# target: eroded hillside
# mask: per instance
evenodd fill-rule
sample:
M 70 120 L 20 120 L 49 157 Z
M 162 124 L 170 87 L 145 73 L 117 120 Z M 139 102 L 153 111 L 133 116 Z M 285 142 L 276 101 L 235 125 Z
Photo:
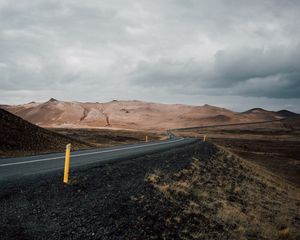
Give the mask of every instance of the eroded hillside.
M 49 101 L 42 103 L 33 102 L 21 105 L 2 106 L 7 110 L 33 123 L 43 127 L 56 128 L 92 128 L 90 127 L 105 128 L 140 129 L 149 130 L 162 130 L 195 126 L 245 122 L 277 120 L 295 114 L 287 111 L 274 112 L 261 109 L 252 109 L 246 112 L 240 113 L 234 112 L 227 109 L 208 105 L 196 106 L 177 104 L 167 104 L 151 103 L 139 101 L 119 101 L 115 100 L 107 103 L 93 103 L 71 102 L 59 101 L 55 99 L 50 99 Z

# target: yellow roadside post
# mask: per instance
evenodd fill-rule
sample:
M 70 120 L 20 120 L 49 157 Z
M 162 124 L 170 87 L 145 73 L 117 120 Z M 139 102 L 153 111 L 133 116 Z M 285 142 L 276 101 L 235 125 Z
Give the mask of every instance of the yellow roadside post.
M 146 134 L 145 141 L 148 142 L 148 136 Z
M 203 140 L 205 143 L 206 139 L 206 135 L 204 135 Z
M 69 170 L 70 162 L 70 158 L 71 144 L 67 144 L 66 147 L 65 163 L 64 170 L 64 178 L 63 182 L 66 184 L 68 184 Z

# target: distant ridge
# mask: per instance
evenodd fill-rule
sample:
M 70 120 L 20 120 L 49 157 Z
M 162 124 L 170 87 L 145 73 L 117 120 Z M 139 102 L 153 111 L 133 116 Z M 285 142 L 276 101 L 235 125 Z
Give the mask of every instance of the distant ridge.
M 71 128 L 89 128 L 93 127 L 100 128 L 117 128 L 151 130 L 163 130 L 215 124 L 223 124 L 277 120 L 287 117 L 293 116 L 298 114 L 286 110 L 282 110 L 277 112 L 267 110 L 260 108 L 254 108 L 241 113 L 235 112 L 227 109 L 206 104 L 202 106 L 195 106 L 180 104 L 164 104 L 140 101 L 136 100 L 130 101 L 125 101 L 115 100 L 105 103 L 93 102 L 72 102 L 62 101 L 52 98 L 47 101 L 42 103 L 33 102 L 19 105 L 3 106 L 6 110 L 42 127 Z

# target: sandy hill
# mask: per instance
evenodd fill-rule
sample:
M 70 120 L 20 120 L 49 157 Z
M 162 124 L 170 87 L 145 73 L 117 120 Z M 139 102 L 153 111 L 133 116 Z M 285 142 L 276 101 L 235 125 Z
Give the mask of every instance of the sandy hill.
M 74 128 L 105 127 L 135 129 L 144 129 L 163 130 L 171 128 L 177 128 L 226 123 L 234 123 L 245 122 L 274 120 L 283 118 L 294 113 L 286 111 L 276 112 L 269 111 L 262 109 L 252 109 L 246 112 L 240 113 L 234 112 L 227 109 L 208 105 L 196 106 L 177 104 L 163 104 L 138 101 L 119 101 L 115 100 L 107 103 L 72 102 L 60 101 L 52 98 L 48 101 L 43 103 L 32 102 L 27 104 L 7 106 L 2 106 L 7 110 L 33 123 L 43 127 L 59 127 Z
M 72 142 L 73 149 L 86 148 L 91 147 L 84 143 L 62 135 L 53 132 L 34 125 L 0 108 L 0 156 L 19 156 L 38 153 L 44 153 L 56 151 L 65 151 L 65 145 Z

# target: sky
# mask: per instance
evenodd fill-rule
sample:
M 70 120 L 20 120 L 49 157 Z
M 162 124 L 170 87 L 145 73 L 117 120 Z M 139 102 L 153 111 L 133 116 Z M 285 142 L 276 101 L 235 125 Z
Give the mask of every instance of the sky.
M 115 99 L 126 100 L 140 100 L 167 103 L 179 103 L 197 105 L 209 104 L 239 111 L 243 111 L 255 107 L 261 107 L 272 110 L 286 109 L 300 113 L 300 0 L 159 0 L 103 0 L 99 1 L 65 0 L 0 0 L 0 104 L 16 104 L 34 101 L 45 101 L 52 97 L 60 100 L 73 101 L 107 102 Z

